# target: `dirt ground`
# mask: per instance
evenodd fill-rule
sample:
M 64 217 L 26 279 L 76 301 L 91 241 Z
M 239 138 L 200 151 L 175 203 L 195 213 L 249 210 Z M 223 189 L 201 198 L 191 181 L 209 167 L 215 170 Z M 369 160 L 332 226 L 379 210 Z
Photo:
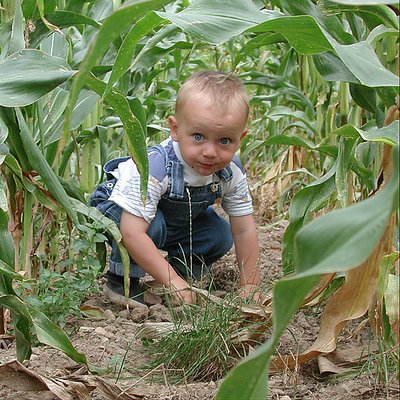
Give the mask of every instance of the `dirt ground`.
M 76 328 L 70 338 L 77 350 L 83 352 L 93 364 L 103 367 L 114 365 L 110 373 L 103 377 L 104 381 L 117 386 L 137 399 L 204 400 L 213 399 L 220 382 L 199 382 L 174 385 L 169 377 L 169 371 L 161 368 L 146 375 L 140 367 L 149 360 L 149 355 L 143 351 L 143 342 L 137 335 L 145 321 L 162 322 L 171 321 L 171 316 L 167 308 L 161 303 L 149 307 L 142 315 L 131 313 L 123 308 L 109 304 L 98 294 L 87 301 L 88 304 L 98 306 L 105 311 L 102 319 L 86 318 L 71 321 L 70 325 Z M 285 400 L 296 399 L 324 400 L 369 399 L 398 399 L 399 391 L 395 384 L 388 386 L 375 386 L 373 373 L 333 383 L 321 377 L 316 360 L 298 367 L 296 371 L 288 371 L 270 376 L 268 398 Z M 266 287 L 271 288 L 273 282 L 281 276 L 281 238 L 287 223 L 281 220 L 275 224 L 258 223 L 261 252 L 262 280 Z M 287 354 L 303 350 L 312 344 L 318 333 L 321 308 L 316 307 L 299 311 L 282 337 L 278 351 Z M 46 377 L 65 377 L 72 373 L 76 364 L 62 353 L 47 346 L 34 347 L 31 359 L 24 363 L 25 367 Z M 231 250 L 214 268 L 215 283 L 220 292 L 233 290 L 237 276 L 234 254 Z M 41 391 L 37 392 L 16 390 L 0 385 L 0 399 L 6 400 L 29 399 L 59 399 L 49 392 Z M 339 339 L 338 347 L 365 345 L 366 335 L 361 331 L 351 336 L 352 329 L 358 325 L 358 320 L 344 329 Z M 0 349 L 0 365 L 15 358 L 15 344 L 11 343 L 7 349 Z M 100 400 L 128 397 L 107 394 L 97 387 L 86 398 Z M 119 375 L 118 383 L 115 379 Z

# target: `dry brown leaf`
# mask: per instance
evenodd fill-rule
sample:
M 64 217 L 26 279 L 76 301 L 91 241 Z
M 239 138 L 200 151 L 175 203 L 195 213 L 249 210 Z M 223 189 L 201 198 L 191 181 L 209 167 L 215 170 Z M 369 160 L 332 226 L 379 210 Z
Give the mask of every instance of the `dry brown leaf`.
M 155 339 L 159 338 L 168 334 L 174 331 L 175 327 L 174 323 L 170 322 L 146 322 L 141 325 L 141 328 L 137 335 L 138 338 Z M 182 333 L 185 331 L 190 331 L 190 326 L 186 329 L 182 329 Z
M 324 376 L 327 375 L 342 373 L 348 370 L 349 369 L 338 365 L 337 365 L 330 360 L 326 357 L 320 354 L 317 358 L 320 374 Z
M 304 148 L 297 146 L 290 146 L 276 161 L 269 169 L 267 174 L 261 187 L 259 206 L 259 210 L 262 215 L 268 219 L 271 219 L 276 216 L 276 208 L 275 204 L 284 191 L 288 189 L 292 185 L 293 177 L 291 174 L 284 174 L 287 172 L 294 171 L 302 167 L 305 150 Z
M 90 400 L 89 389 L 81 383 L 71 382 L 60 379 L 49 378 L 29 370 L 16 360 L 0 365 L 0 383 L 16 390 L 37 392 L 40 391 L 49 391 L 59 398 L 61 400 Z
M 326 289 L 329 284 L 333 279 L 335 277 L 336 273 L 331 273 L 333 274 L 328 274 L 324 275 L 321 279 L 307 296 L 303 302 L 301 307 L 303 307 L 307 305 L 315 299 Z M 312 304 L 315 305 L 315 303 Z
M 344 372 L 349 370 L 353 367 L 367 360 L 371 353 L 375 353 L 379 351 L 376 344 L 369 344 L 368 346 L 364 346 L 350 347 L 346 349 L 338 349 L 328 354 L 318 356 L 318 362 L 319 368 L 321 375 L 330 374 L 335 374 Z
M 88 318 L 100 319 L 104 319 L 104 311 L 105 310 L 100 307 L 88 304 L 84 304 L 79 308 L 83 315 Z
M 25 368 L 23 365 L 16 361 L 13 361 L 0 365 L 0 382 L 1 384 L 12 388 L 16 390 L 27 391 L 44 391 L 48 390 L 46 384 L 34 373 Z
M 118 399 L 119 400 L 140 400 L 145 396 L 146 392 L 138 388 L 135 388 L 135 392 L 130 390 L 128 394 L 126 390 L 121 390 L 118 386 L 111 384 L 107 382 L 102 378 L 97 376 L 87 375 L 77 376 L 76 375 L 75 379 L 87 385 L 96 387 L 109 397 L 112 400 Z
M 346 281 L 334 294 L 330 299 L 322 316 L 320 330 L 319 334 L 314 344 L 308 349 L 298 356 L 277 356 L 271 359 L 271 372 L 278 371 L 287 368 L 293 369 L 300 364 L 305 363 L 321 354 L 328 354 L 336 349 L 337 338 L 342 329 L 348 321 L 358 318 L 365 314 L 368 310 L 373 300 L 378 280 L 380 260 L 384 253 L 387 246 L 388 232 L 386 232 L 373 252 L 370 256 L 363 264 L 356 268 L 349 270 L 346 275 Z
M 31 398 L 39 398 L 44 399 L 49 398 L 49 393 L 61 400 L 90 400 L 90 394 L 96 387 L 104 393 L 108 395 L 110 399 L 133 400 L 141 399 L 143 396 L 125 394 L 118 386 L 105 382 L 101 377 L 86 375 L 69 375 L 68 378 L 50 378 L 30 370 L 17 361 L 13 360 L 4 364 L 0 365 L 0 384 L 5 385 L 15 390 L 22 391 L 31 392 Z
M 328 359 L 338 365 L 347 367 L 357 365 L 365 361 L 369 357 L 371 353 L 377 353 L 378 349 L 377 345 L 372 343 L 367 346 L 361 346 L 351 347 L 344 349 L 337 349 L 329 354 L 323 355 Z

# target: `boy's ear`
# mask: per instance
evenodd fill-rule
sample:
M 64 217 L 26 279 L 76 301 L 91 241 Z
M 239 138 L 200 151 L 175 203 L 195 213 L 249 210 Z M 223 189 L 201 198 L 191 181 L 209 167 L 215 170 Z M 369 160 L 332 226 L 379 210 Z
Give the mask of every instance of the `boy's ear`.
M 169 116 L 168 121 L 169 121 L 170 129 L 170 134 L 172 138 L 174 141 L 178 141 L 177 128 L 177 122 L 175 116 Z
M 240 137 L 240 141 L 241 140 L 245 137 L 249 130 L 248 128 L 246 129 L 242 132 L 242 133 Z

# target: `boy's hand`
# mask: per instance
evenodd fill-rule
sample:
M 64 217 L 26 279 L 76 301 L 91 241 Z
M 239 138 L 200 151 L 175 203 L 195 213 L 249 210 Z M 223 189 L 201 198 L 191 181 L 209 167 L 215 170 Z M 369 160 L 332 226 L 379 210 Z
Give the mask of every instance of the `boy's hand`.
M 247 284 L 240 287 L 239 292 L 239 296 L 246 300 L 250 300 L 255 303 L 262 304 L 263 300 L 263 294 L 258 285 L 251 284 Z
M 196 302 L 196 296 L 194 292 L 190 288 L 190 287 L 186 281 L 179 277 L 177 277 L 169 282 L 167 288 L 171 290 L 172 298 L 177 301 L 177 303 L 195 304 Z

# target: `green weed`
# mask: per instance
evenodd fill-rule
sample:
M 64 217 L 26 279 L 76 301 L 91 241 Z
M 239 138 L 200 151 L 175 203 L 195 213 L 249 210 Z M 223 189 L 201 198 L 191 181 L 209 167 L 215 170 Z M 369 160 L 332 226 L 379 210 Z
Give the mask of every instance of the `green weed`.
M 48 264 L 40 266 L 37 280 L 32 279 L 21 282 L 17 290 L 21 296 L 30 304 L 44 313 L 55 323 L 62 327 L 66 325 L 68 318 L 73 317 L 78 317 L 81 315 L 80 306 L 86 297 L 94 293 L 98 293 L 99 289 L 97 279 L 102 269 L 102 266 L 96 254 L 97 243 L 102 243 L 106 238 L 102 235 L 96 232 L 94 228 L 88 225 L 80 225 L 72 232 L 70 240 L 71 248 L 65 253 L 69 255 L 64 259 L 49 268 Z
M 157 340 L 142 340 L 145 347 L 152 357 L 152 361 L 143 368 L 148 369 L 157 369 L 160 365 L 178 381 L 215 380 L 221 379 L 240 359 L 248 353 L 249 347 L 234 339 L 244 322 L 238 306 L 242 300 L 232 295 L 226 303 L 220 304 L 208 301 L 201 305 L 184 305 L 180 310 L 179 315 L 172 310 L 174 329 L 168 334 Z

